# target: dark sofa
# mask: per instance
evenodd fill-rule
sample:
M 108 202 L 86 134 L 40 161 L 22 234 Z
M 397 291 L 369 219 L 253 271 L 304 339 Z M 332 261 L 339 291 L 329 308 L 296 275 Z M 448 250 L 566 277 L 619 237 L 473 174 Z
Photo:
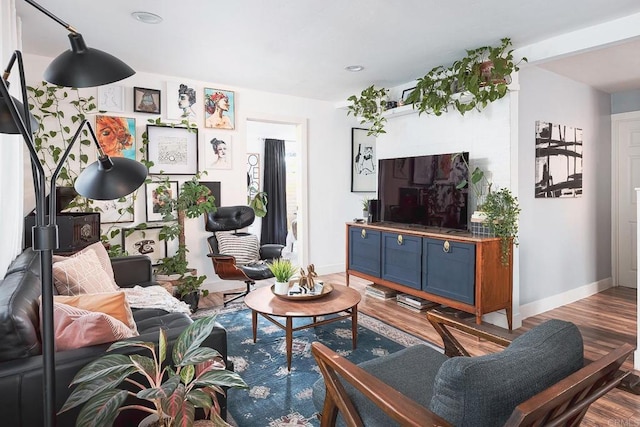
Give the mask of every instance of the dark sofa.
M 0 403 L 1 425 L 16 427 L 31 427 L 43 425 L 42 358 L 41 354 L 38 299 L 41 293 L 39 254 L 27 247 L 10 265 L 0 286 Z M 71 391 L 69 384 L 77 372 L 91 361 L 103 355 L 110 344 L 101 344 L 56 353 L 56 408 L 60 409 Z M 140 336 L 131 339 L 157 342 L 159 327 L 166 330 L 170 346 L 180 333 L 192 321 L 186 314 L 172 313 L 157 309 L 132 309 Z M 112 259 L 115 280 L 120 287 L 147 286 L 154 285 L 150 259 L 145 256 L 130 256 Z M 227 362 L 227 342 L 225 329 L 221 326 L 215 328 L 202 345 L 218 350 Z M 128 410 L 122 412 L 114 425 L 119 426 L 137 425 L 138 421 L 148 415 L 142 412 Z M 58 415 L 57 427 L 73 426 L 80 409 L 79 407 Z M 130 347 L 118 351 L 125 354 L 140 352 L 137 348 Z M 226 417 L 226 398 L 219 395 L 219 401 Z

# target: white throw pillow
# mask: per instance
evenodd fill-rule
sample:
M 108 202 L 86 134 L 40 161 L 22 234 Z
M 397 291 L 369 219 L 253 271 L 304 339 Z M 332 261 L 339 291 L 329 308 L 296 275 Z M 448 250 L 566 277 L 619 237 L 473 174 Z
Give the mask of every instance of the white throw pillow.
M 257 236 L 250 234 L 238 235 L 231 232 L 216 232 L 215 234 L 220 254 L 234 256 L 236 260 L 236 265 L 245 265 L 250 264 L 259 260 L 259 245 Z
M 86 247 L 70 256 L 72 257 L 76 257 L 89 251 L 94 251 L 98 257 L 99 260 L 102 267 L 107 274 L 110 279 L 115 287 L 117 287 L 117 285 L 114 278 L 114 274 L 110 258 L 108 253 L 102 242 L 96 242 Z M 54 263 L 66 260 L 70 258 L 66 256 L 54 255 L 53 260 Z
M 54 285 L 61 295 L 76 295 L 88 293 L 101 293 L 118 291 L 119 288 L 108 275 L 103 268 L 96 252 L 91 249 L 85 252 L 53 264 Z

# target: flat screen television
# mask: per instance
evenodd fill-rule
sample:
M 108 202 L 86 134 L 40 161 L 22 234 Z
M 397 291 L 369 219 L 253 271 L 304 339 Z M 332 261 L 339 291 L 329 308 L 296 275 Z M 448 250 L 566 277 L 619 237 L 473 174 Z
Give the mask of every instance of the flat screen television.
M 469 153 L 464 151 L 465 162 L 453 153 L 398 158 L 380 159 L 378 173 L 378 214 L 381 221 L 433 227 L 466 230 L 468 223 L 468 185 L 461 189 L 456 188 L 460 183 L 469 179 L 468 163 Z

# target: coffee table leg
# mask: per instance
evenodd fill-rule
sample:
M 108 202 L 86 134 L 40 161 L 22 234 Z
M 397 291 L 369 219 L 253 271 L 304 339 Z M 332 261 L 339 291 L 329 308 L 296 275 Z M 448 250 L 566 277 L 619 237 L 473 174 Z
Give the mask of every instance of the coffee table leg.
M 351 309 L 352 311 L 352 345 L 354 350 L 356 349 L 357 345 L 357 326 L 358 312 L 357 305 L 356 305 Z
M 253 342 L 255 343 L 257 339 L 257 318 L 258 314 L 257 311 L 253 310 L 252 311 L 252 326 L 253 338 Z
M 286 317 L 286 341 L 287 363 L 287 367 L 289 371 L 291 370 L 292 348 L 292 317 Z

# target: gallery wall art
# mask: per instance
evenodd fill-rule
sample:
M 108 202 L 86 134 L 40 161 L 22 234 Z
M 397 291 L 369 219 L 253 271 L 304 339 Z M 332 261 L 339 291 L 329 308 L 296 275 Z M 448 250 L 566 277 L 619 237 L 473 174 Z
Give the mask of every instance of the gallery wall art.
M 187 120 L 194 123 L 198 117 L 197 113 L 198 105 L 202 105 L 196 92 L 195 87 L 192 83 L 169 81 L 166 84 L 166 97 L 167 107 L 166 115 L 167 119 L 176 120 Z
M 582 196 L 583 152 L 583 134 L 582 129 L 555 123 L 540 121 L 536 121 L 535 138 L 535 198 L 573 198 Z
M 368 129 L 352 128 L 352 137 L 351 192 L 375 192 L 377 184 L 377 169 L 376 146 L 376 140 L 374 136 L 368 136 Z
M 205 117 L 205 128 L 224 129 L 231 130 L 235 129 L 235 96 L 234 92 L 220 89 L 204 88 L 204 95 Z
M 136 148 L 135 144 L 136 138 L 136 127 L 134 118 L 99 115 L 97 115 L 95 129 L 97 141 L 105 154 L 111 157 L 124 157 L 132 160 L 136 160 Z
M 193 175 L 197 173 L 198 165 L 198 137 L 197 130 L 190 130 L 186 128 L 176 127 L 175 128 L 162 126 L 147 125 L 147 134 L 148 138 L 147 151 L 147 160 L 154 163 L 149 169 L 149 174 L 174 174 Z
M 200 157 L 201 161 L 200 170 L 205 170 L 209 171 L 219 169 L 232 169 L 232 154 L 233 148 L 231 135 L 218 132 L 205 131 L 200 143 Z

